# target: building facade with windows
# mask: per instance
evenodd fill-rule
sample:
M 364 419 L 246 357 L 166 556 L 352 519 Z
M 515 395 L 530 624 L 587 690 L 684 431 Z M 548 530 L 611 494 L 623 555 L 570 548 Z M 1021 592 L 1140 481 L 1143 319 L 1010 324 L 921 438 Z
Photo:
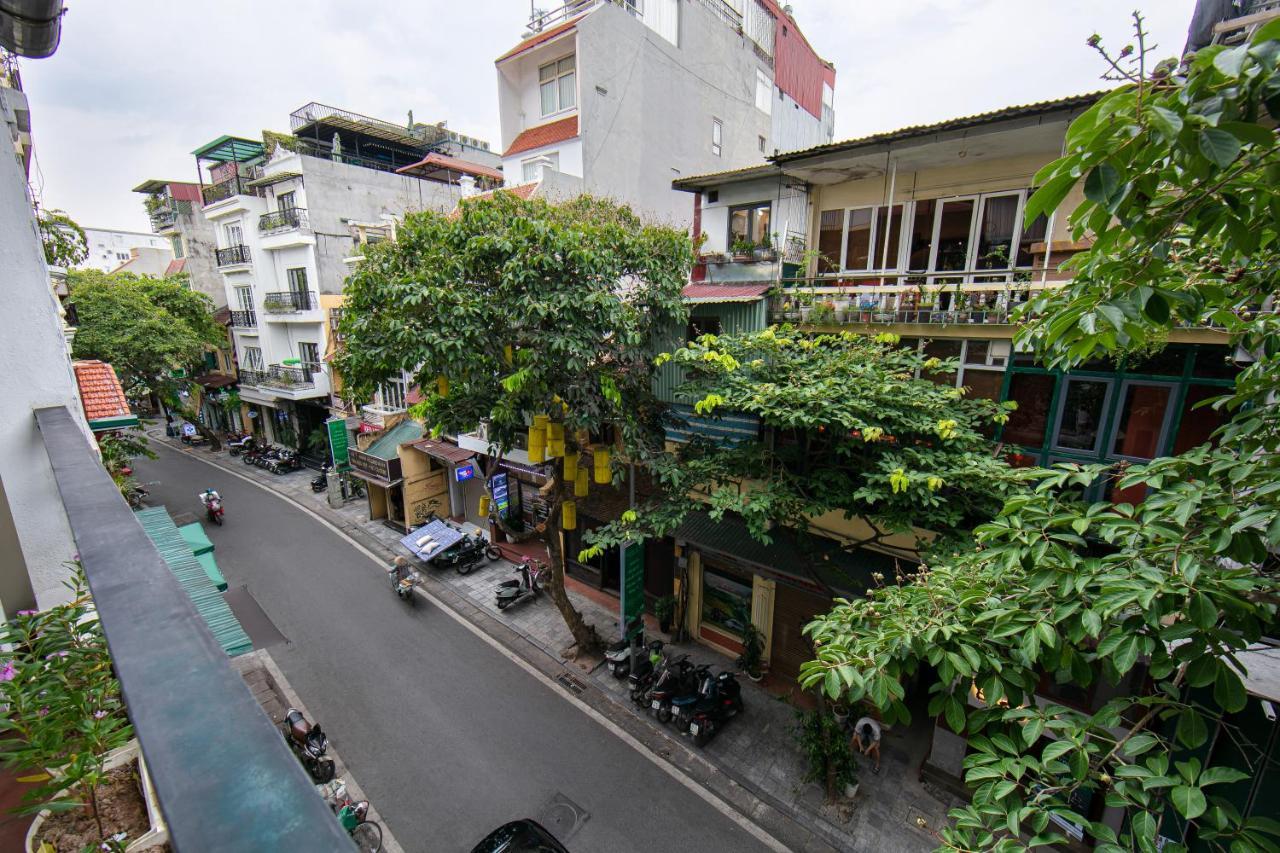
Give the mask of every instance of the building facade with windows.
M 503 171 L 508 186 L 537 180 L 545 168 L 581 178 L 586 192 L 628 202 L 643 215 L 686 226 L 690 223 L 688 200 L 669 188 L 672 178 L 762 163 L 770 153 L 821 144 L 832 139 L 835 70 L 812 49 L 789 12 L 772 0 L 653 0 L 642 5 L 626 0 L 573 0 L 549 12 L 535 13 L 521 42 L 497 59 Z
M 227 296 L 217 269 L 215 255 L 217 245 L 212 225 L 203 215 L 199 183 L 150 179 L 133 188 L 133 192 L 144 194 L 144 204 L 154 233 L 166 242 L 172 255 L 172 261 L 166 269 L 166 274 L 186 273 L 192 288 L 210 297 L 216 309 L 227 306 Z
M 88 250 L 87 257 L 76 267 L 82 269 L 95 269 L 108 274 L 134 259 L 134 249 L 146 249 L 161 252 L 172 252 L 171 243 L 159 234 L 112 229 L 84 227 Z

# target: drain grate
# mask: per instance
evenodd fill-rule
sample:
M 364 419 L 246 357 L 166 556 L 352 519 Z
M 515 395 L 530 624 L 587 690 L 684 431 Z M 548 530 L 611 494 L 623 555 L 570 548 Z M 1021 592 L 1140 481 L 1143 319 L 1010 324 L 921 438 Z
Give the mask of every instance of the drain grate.
M 554 837 L 564 845 L 577 833 L 590 817 L 588 812 L 562 794 L 557 792 L 542 809 L 536 819 L 538 823 L 551 832 Z
M 585 684 L 566 672 L 556 676 L 556 681 L 576 696 L 582 695 L 586 688 Z

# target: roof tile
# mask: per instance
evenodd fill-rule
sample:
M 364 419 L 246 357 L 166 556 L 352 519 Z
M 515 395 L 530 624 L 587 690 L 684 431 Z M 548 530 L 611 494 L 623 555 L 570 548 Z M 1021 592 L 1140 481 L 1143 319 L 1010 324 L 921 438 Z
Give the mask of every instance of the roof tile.
M 81 401 L 87 420 L 91 421 L 128 416 L 132 414 L 120 382 L 111 365 L 97 360 L 84 360 L 72 362 L 80 392 Z
M 566 118 L 529 128 L 520 133 L 514 140 L 502 156 L 508 157 L 518 153 L 539 148 L 559 142 L 575 138 L 579 135 L 578 126 L 578 116 L 574 115 Z

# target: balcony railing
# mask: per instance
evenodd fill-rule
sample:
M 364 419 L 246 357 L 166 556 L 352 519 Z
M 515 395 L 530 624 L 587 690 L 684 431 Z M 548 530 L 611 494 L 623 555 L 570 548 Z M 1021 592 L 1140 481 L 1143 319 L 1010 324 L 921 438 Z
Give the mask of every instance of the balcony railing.
M 220 248 L 216 250 L 216 263 L 218 267 L 250 263 L 251 260 L 249 248 L 243 244 L 225 248 Z
M 240 385 L 259 386 L 265 384 L 270 378 L 268 371 L 252 369 L 238 369 L 238 381 Z
M 149 218 L 153 231 L 159 232 L 175 226 L 178 212 L 172 199 L 166 204 L 155 208 L 149 211 Z
M 319 302 L 314 293 L 307 291 L 268 292 L 264 297 L 264 310 L 270 313 L 295 313 L 319 308 Z
M 257 326 L 256 312 L 252 310 L 240 310 L 231 312 L 231 323 L 233 327 L 246 328 L 253 328 Z
M 258 228 L 259 232 L 266 234 L 301 228 L 304 229 L 308 227 L 307 212 L 304 208 L 290 208 L 265 214 L 259 217 Z
M 259 383 L 267 386 L 289 388 L 314 386 L 314 375 L 320 369 L 318 364 L 304 363 L 299 366 L 276 364 L 270 365 L 265 381 Z
M 252 173 L 243 175 L 234 175 L 227 179 L 220 182 L 202 187 L 201 192 L 204 205 L 210 205 L 222 201 L 236 195 L 261 196 L 261 190 L 247 185 L 248 180 L 252 180 Z
M 732 28 L 740 30 L 743 24 L 742 14 L 724 0 L 698 0 L 701 4 L 722 20 L 726 24 Z
M 195 610 L 191 600 L 127 506 L 81 430 L 65 407 L 37 409 L 35 418 L 108 646 L 175 850 L 269 850 L 354 851 L 354 847 L 247 686 Z
M 986 273 L 981 276 L 987 281 L 967 283 L 926 283 L 926 278 L 917 274 L 886 274 L 885 278 L 895 278 L 904 282 L 897 284 L 843 284 L 836 280 L 784 281 L 781 293 L 770 297 L 768 311 L 771 322 L 791 322 L 814 325 L 905 323 L 935 325 L 974 324 L 1010 324 L 1016 310 L 1039 292 L 1060 287 L 1065 282 L 1031 280 L 1029 272 Z

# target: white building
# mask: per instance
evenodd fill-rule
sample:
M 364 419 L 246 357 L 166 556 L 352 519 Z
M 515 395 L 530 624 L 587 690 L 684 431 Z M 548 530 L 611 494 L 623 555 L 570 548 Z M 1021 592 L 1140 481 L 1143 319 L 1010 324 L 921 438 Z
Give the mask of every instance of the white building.
M 170 241 L 156 234 L 123 230 L 84 227 L 88 247 L 88 256 L 77 268 L 84 269 L 95 269 L 108 273 L 115 271 L 122 265 L 134 259 L 133 249 L 149 249 L 168 254 L 169 259 L 173 259 Z
M 829 142 L 833 138 L 835 69 L 812 49 L 789 12 L 773 0 L 650 0 L 642 6 L 631 0 L 572 0 L 554 11 L 534 15 L 523 40 L 497 60 L 504 177 L 509 185 L 536 181 L 543 167 L 580 177 L 587 192 L 628 202 L 643 214 L 681 225 L 690 225 L 688 197 L 671 189 L 671 182 L 683 176 L 730 170 L 757 164 L 776 151 L 800 149 Z
M 224 136 L 195 151 L 202 178 L 203 215 L 214 228 L 216 267 L 223 280 L 240 374 L 239 392 L 255 431 L 272 441 L 306 449 L 308 437 L 333 413 L 356 414 L 345 401 L 331 399 L 333 387 L 326 357 L 332 346 L 331 328 L 341 309 L 343 285 L 362 243 L 388 235 L 393 223 L 412 210 L 452 211 L 466 187 L 495 185 L 502 179 L 486 143 L 448 131 L 441 125 L 400 126 L 317 104 L 309 104 L 292 114 L 294 137 L 261 141 Z

